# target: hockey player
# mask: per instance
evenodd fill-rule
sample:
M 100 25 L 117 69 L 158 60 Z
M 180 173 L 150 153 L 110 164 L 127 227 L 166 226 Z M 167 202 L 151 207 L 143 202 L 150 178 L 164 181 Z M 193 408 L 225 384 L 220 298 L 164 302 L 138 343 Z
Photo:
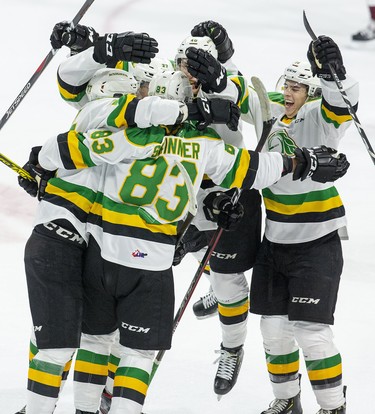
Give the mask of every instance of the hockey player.
M 95 182 L 95 175 L 83 171 L 78 175 L 60 170 L 61 181 L 65 184 L 64 190 L 56 188 L 55 197 L 60 203 L 46 202 L 43 198 L 46 180 L 55 174 L 42 174 L 40 186 L 19 178 L 20 185 L 33 196 L 37 196 L 41 201 L 38 207 L 35 228 L 26 246 L 25 253 L 26 274 L 28 279 L 30 302 L 33 318 L 42 322 L 46 335 L 41 335 L 36 331 L 36 344 L 39 348 L 33 347 L 33 356 L 30 360 L 27 409 L 28 413 L 39 413 L 52 412 L 60 389 L 60 379 L 58 373 L 43 379 L 43 372 L 49 372 L 48 363 L 58 363 L 58 359 L 54 359 L 54 353 L 59 354 L 58 348 L 70 346 L 72 355 L 80 343 L 82 311 L 82 282 L 83 258 L 88 240 L 85 227 L 88 211 L 94 199 L 98 182 Z M 131 75 L 118 73 L 114 71 L 107 71 L 106 77 L 100 76 L 105 83 L 105 89 L 99 87 L 99 80 L 95 77 L 89 87 L 92 100 L 100 97 L 99 92 L 105 97 L 126 93 L 135 94 L 137 90 L 137 82 Z M 113 109 L 113 102 L 119 100 L 109 99 L 96 104 L 96 112 L 82 110 L 74 121 L 75 128 L 86 130 L 88 124 L 108 127 L 111 118 L 107 108 Z M 84 406 L 80 405 L 80 401 L 75 401 L 78 413 L 85 412 L 91 401 L 98 404 L 101 392 L 95 398 L 95 393 L 91 386 L 91 400 L 85 393 L 81 396 Z M 101 359 L 105 358 L 105 347 L 109 348 L 113 339 L 113 335 L 96 337 L 99 346 Z M 35 175 L 39 148 L 34 148 L 26 167 Z M 91 188 L 91 194 L 87 193 L 77 201 L 76 195 L 81 181 Z M 64 368 L 61 381 L 65 379 L 70 366 L 70 360 Z M 50 304 L 42 301 L 39 294 L 50 298 Z M 100 382 L 99 370 L 95 370 L 96 383 Z M 44 257 L 39 267 L 35 267 L 35 263 L 40 257 Z M 52 255 L 47 257 L 43 252 L 47 249 Z M 62 263 L 58 260 L 59 254 L 65 258 Z M 48 312 L 49 306 L 54 306 L 54 312 Z M 78 357 L 78 361 L 83 365 L 82 357 Z M 115 81 L 108 76 L 114 73 Z M 39 390 L 38 395 L 33 394 L 35 389 Z M 123 125 L 128 125 L 124 116 Z M 34 281 L 35 276 L 42 284 Z M 64 304 L 59 305 L 61 296 Z M 44 348 L 57 348 L 48 351 Z M 98 82 L 95 89 L 95 78 Z
M 145 33 L 126 32 L 122 33 L 111 33 L 100 36 L 92 27 L 77 25 L 72 31 L 68 22 L 61 22 L 56 24 L 50 37 L 52 47 L 56 49 L 66 46 L 70 48 L 70 58 L 60 64 L 58 71 L 58 82 L 60 93 L 63 99 L 79 110 L 87 101 L 85 92 L 87 84 L 97 70 L 107 67 L 121 69 L 128 71 L 139 63 L 150 64 L 158 51 L 158 42 Z M 166 63 L 156 60 L 155 65 L 157 70 Z
M 214 380 L 214 392 L 220 396 L 228 393 L 235 385 L 244 354 L 243 347 L 247 334 L 247 322 L 249 306 L 249 289 L 245 272 L 252 268 L 261 241 L 261 198 L 258 191 L 246 189 L 242 192 L 240 201 L 244 206 L 244 220 L 246 226 L 239 223 L 235 231 L 223 233 L 210 260 L 210 276 L 211 288 L 208 294 L 194 304 L 193 310 L 197 317 L 203 317 L 214 314 L 218 308 L 221 331 L 220 357 L 218 361 L 218 367 Z M 246 111 L 248 91 L 246 80 L 239 73 L 231 58 L 234 52 L 233 44 L 226 31 L 218 22 L 206 21 L 195 26 L 188 37 L 180 44 L 176 57 L 176 66 L 188 76 L 193 86 L 195 95 L 201 97 L 220 97 L 228 99 L 239 105 L 242 111 Z M 229 131 L 224 125 L 215 125 L 211 126 L 216 130 L 225 142 L 240 148 L 246 148 L 240 126 L 238 131 Z M 201 207 L 193 223 L 200 231 L 206 231 L 208 238 L 212 233 L 207 231 L 216 228 L 207 220 L 207 216 Z M 212 192 L 219 190 L 210 179 L 205 179 L 198 197 L 198 201 Z M 188 245 L 200 246 L 202 239 L 188 231 L 184 241 Z M 184 249 L 183 254 L 188 250 Z
M 111 412 L 140 413 L 146 393 L 155 349 L 168 349 L 170 345 L 173 315 L 173 283 L 171 271 L 178 221 L 184 217 L 188 202 L 188 196 L 182 172 L 185 168 L 196 192 L 205 173 L 223 187 L 241 186 L 263 187 L 276 180 L 283 174 L 294 171 L 294 179 L 304 178 L 308 175 L 317 180 L 333 180 L 345 173 L 348 165 L 344 156 L 334 157 L 331 149 L 297 150 L 295 159 L 276 154 L 259 154 L 225 144 L 213 130 L 207 129 L 199 132 L 194 125 L 186 123 L 179 127 L 156 127 L 146 130 L 131 128 L 126 130 L 126 141 L 122 131 L 117 133 L 107 130 L 93 130 L 81 135 L 73 131 L 50 140 L 44 145 L 39 155 L 39 162 L 44 169 L 96 167 L 106 162 L 105 175 L 108 179 L 101 180 L 99 193 L 102 194 L 89 213 L 86 230 L 91 234 L 84 275 L 86 302 L 84 330 L 92 335 L 110 333 L 118 326 L 120 330 L 121 360 L 116 374 Z M 228 195 L 222 192 L 210 193 L 204 202 L 205 207 L 215 219 L 227 226 L 240 216 L 239 206 L 233 206 Z M 176 84 L 176 71 L 168 82 L 167 73 L 152 80 L 155 90 L 165 90 Z M 58 179 L 52 178 L 47 185 L 45 200 L 49 199 L 49 191 L 53 191 Z M 147 304 L 142 312 L 135 306 L 140 302 Z M 143 161 L 131 159 L 143 154 L 147 158 Z
M 43 198 L 46 182 L 53 174 L 43 172 L 37 168 L 37 149 L 33 149 L 29 163 L 26 167 L 31 173 L 42 175 L 39 190 L 36 184 L 20 178 L 20 183 L 29 193 L 42 199 L 38 207 L 36 226 L 25 250 L 26 270 L 30 292 L 30 303 L 35 326 L 43 326 L 43 332 L 36 331 L 37 345 L 41 352 L 34 352 L 29 371 L 28 413 L 45 413 L 52 412 L 60 387 L 61 379 L 59 375 L 43 376 L 42 372 L 49 372 L 50 363 L 57 363 L 68 354 L 72 355 L 79 341 L 82 299 L 82 262 L 88 238 L 86 226 L 89 212 L 93 207 L 98 196 L 101 168 L 77 171 L 58 170 L 58 178 L 54 178 L 54 185 L 50 187 L 48 197 Z M 154 121 L 173 123 L 183 121 L 190 111 L 197 118 L 199 111 L 197 103 L 189 103 L 189 109 L 182 103 L 167 101 L 155 96 L 149 99 L 159 103 L 160 112 L 152 114 L 152 106 L 136 99 L 135 94 L 138 85 L 132 75 L 117 69 L 101 69 L 96 73 L 87 86 L 86 93 L 89 102 L 79 113 L 73 124 L 74 131 L 84 131 L 90 127 L 103 127 L 115 131 L 136 124 L 135 119 L 142 125 L 150 126 L 150 116 Z M 95 412 L 107 375 L 108 350 L 114 337 L 113 333 L 92 338 L 84 335 L 82 339 L 85 350 L 77 354 L 75 370 L 75 403 L 78 413 Z M 233 129 L 238 119 L 239 114 L 231 113 L 229 106 L 224 106 L 225 112 L 222 116 L 231 120 Z M 57 263 L 55 268 L 51 263 L 61 254 L 64 258 L 64 264 Z M 214 105 L 213 115 L 218 113 L 217 108 L 225 102 L 221 100 Z M 51 252 L 51 260 L 44 256 L 45 244 Z M 49 306 L 56 307 L 60 312 L 48 312 Z M 65 303 L 58 306 L 62 291 L 66 293 L 61 299 Z M 51 298 L 49 302 L 41 301 L 42 296 Z M 48 270 L 52 267 L 57 271 L 53 274 Z M 91 384 L 87 385 L 87 377 L 91 377 Z M 33 392 L 34 388 L 39 390 L 37 397 Z M 57 348 L 67 348 L 64 353 Z M 70 151 L 75 152 L 74 148 L 70 146 Z M 132 93 L 122 97 L 123 93 Z M 51 290 L 51 284 L 56 287 Z
M 137 97 L 141 99 L 148 96 L 148 90 L 149 84 L 153 76 L 157 73 L 161 71 L 173 71 L 174 67 L 172 61 L 158 57 L 154 57 L 149 64 L 129 62 L 122 62 L 122 65 L 117 65 L 117 66 L 122 66 L 121 69 L 130 72 L 137 79 L 139 83 L 139 87 Z
M 370 17 L 370 19 L 368 24 L 366 28 L 352 35 L 352 40 L 357 41 L 367 41 L 375 39 L 375 3 L 373 0 L 369 0 L 367 1 Z
M 333 342 L 332 325 L 343 262 L 340 240 L 338 230 L 346 227 L 345 209 L 336 188 L 330 183 L 322 184 L 308 180 L 293 182 L 286 176 L 262 192 L 266 211 L 266 223 L 264 240 L 253 272 L 250 293 L 250 312 L 261 315 L 261 329 L 269 374 L 275 399 L 262 414 L 301 414 L 299 370 L 299 348 L 301 348 L 312 388 L 320 407 L 319 414 L 342 414 L 346 412 L 342 376 L 341 355 Z M 281 80 L 283 93 L 270 93 L 272 111 L 277 119 L 265 146 L 267 151 L 289 154 L 302 146 L 326 145 L 337 149 L 340 140 L 351 123 L 351 117 L 330 73 L 328 63 L 335 69 L 353 106 L 357 109 L 358 93 L 358 83 L 347 76 L 339 46 L 328 36 L 319 36 L 317 40 L 309 45 L 308 56 L 309 62 L 295 62 L 287 67 Z M 250 116 L 259 104 L 254 93 L 249 94 L 249 121 L 260 124 L 261 120 Z

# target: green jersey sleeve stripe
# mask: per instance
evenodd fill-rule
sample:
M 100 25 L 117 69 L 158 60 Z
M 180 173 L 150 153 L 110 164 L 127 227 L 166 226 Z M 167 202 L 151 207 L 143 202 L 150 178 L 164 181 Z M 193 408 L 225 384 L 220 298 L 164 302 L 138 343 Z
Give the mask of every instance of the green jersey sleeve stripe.
M 347 109 L 348 108 L 343 108 L 330 105 L 323 97 L 321 107 L 321 112 L 323 119 L 328 123 L 332 123 L 337 129 L 342 124 L 351 120 L 352 118 Z M 357 110 L 357 105 L 355 105 L 354 109 Z
M 88 82 L 87 82 L 82 85 L 76 86 L 70 85 L 66 83 L 61 79 L 59 75 L 58 76 L 58 88 L 61 96 L 64 100 L 68 101 L 79 102 L 85 94 L 86 88 Z
M 118 128 L 126 127 L 135 125 L 134 122 L 135 111 L 136 105 L 131 108 L 131 111 L 127 111 L 132 101 L 136 99 L 135 95 L 128 94 L 121 97 L 118 101 L 116 108 L 112 111 L 108 117 L 107 121 L 108 125 Z M 128 117 L 130 118 L 128 121 Z

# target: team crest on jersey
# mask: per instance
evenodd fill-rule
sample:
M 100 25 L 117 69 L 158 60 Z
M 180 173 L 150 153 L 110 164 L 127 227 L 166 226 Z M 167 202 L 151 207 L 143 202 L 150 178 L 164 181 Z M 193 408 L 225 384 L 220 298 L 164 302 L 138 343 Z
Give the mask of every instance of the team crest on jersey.
M 285 129 L 281 129 L 283 130 L 278 130 L 274 132 L 268 137 L 267 146 L 267 150 L 277 152 L 290 156 L 294 154 L 294 150 L 298 147 L 297 146 L 293 139 L 290 137 Z
M 140 250 L 136 249 L 132 254 L 133 258 L 134 257 L 144 258 L 149 254 L 141 252 Z

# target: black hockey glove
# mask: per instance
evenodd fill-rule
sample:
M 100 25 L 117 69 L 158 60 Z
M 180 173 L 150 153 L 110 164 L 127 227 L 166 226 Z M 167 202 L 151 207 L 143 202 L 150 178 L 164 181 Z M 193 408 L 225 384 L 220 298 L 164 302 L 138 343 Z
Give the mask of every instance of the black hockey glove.
M 215 92 L 220 93 L 227 87 L 227 78 L 226 69 L 221 65 L 219 61 L 212 56 L 209 52 L 194 47 L 190 47 L 186 50 L 187 62 L 187 68 L 189 73 L 200 81 L 202 85 L 202 90 L 207 93 L 211 93 Z
M 54 49 L 59 49 L 63 46 L 69 47 L 72 55 L 76 54 L 92 46 L 99 36 L 97 32 L 91 27 L 80 25 L 78 25 L 73 29 L 70 28 L 70 23 L 65 21 L 58 23 L 54 27 L 50 39 L 51 44 Z
M 221 25 L 215 21 L 209 20 L 210 21 L 205 21 L 198 24 L 191 30 L 191 35 L 200 37 L 207 36 L 211 38 L 215 45 L 218 53 L 218 58 L 219 62 L 224 63 L 231 58 L 234 53 L 234 50 L 232 42 L 227 33 L 226 29 Z
M 175 266 L 181 263 L 182 259 L 184 258 L 186 254 L 192 252 L 196 252 L 200 250 L 207 245 L 207 239 L 204 232 L 199 231 L 194 225 L 190 225 L 178 246 L 176 248 L 173 260 L 173 265 Z
M 220 124 L 226 124 L 230 130 L 235 131 L 237 130 L 240 117 L 240 110 L 238 106 L 229 100 L 217 98 L 211 99 L 204 97 L 200 98 L 196 98 L 192 103 L 188 103 L 188 120 L 198 120 L 197 129 L 202 130 L 213 123 Z
M 330 37 L 322 35 L 315 41 L 310 43 L 307 54 L 308 59 L 310 63 L 313 75 L 328 81 L 332 81 L 334 80 L 329 69 L 329 63 L 336 72 L 340 80 L 344 80 L 346 77 L 346 70 L 343 64 L 343 59 L 339 47 Z
M 55 175 L 55 171 L 48 171 L 43 169 L 38 163 L 38 155 L 42 147 L 38 146 L 39 147 L 33 147 L 30 153 L 29 160 L 23 167 L 36 181 L 31 181 L 18 175 L 18 182 L 21 187 L 30 195 L 34 197 L 38 196 L 38 200 L 43 199 L 48 181 L 51 178 Z
M 229 189 L 229 195 L 228 192 L 218 191 L 214 191 L 207 195 L 203 202 L 203 209 L 206 219 L 217 223 L 218 226 L 228 231 L 235 230 L 239 221 L 240 221 L 244 214 L 244 209 L 241 203 L 232 204 L 232 197 L 233 191 Z
M 239 107 L 233 102 L 226 99 L 214 98 L 210 100 L 210 104 L 212 116 L 212 122 L 219 124 L 226 124 L 231 131 L 237 131 L 241 113 Z
M 138 63 L 150 63 L 152 57 L 153 59 L 158 51 L 158 42 L 145 33 L 124 32 L 119 34 L 115 33 L 110 33 L 98 38 L 98 39 L 94 44 L 94 51 L 93 58 L 99 63 L 103 63 L 112 64 L 118 61 L 130 61 Z
M 294 152 L 297 161 L 297 165 L 293 174 L 293 180 L 301 179 L 302 181 L 309 177 L 314 181 L 323 183 L 335 181 L 345 175 L 350 165 L 344 154 L 338 154 L 336 150 L 323 145 L 322 147 L 304 148 L 297 148 Z

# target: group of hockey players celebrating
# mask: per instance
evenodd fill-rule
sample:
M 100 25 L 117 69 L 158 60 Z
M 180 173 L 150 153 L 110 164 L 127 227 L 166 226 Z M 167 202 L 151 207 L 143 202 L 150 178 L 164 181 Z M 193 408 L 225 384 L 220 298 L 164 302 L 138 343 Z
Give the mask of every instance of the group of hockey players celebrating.
M 347 75 L 340 49 L 330 37 L 320 36 L 308 46 L 307 61 L 296 61 L 286 68 L 275 91 L 267 93 L 274 124 L 262 148 L 255 152 L 240 131 L 242 121 L 252 124 L 259 140 L 264 122 L 260 98 L 234 63 L 234 46 L 225 28 L 218 22 L 206 21 L 196 24 L 177 49 L 174 61 L 158 57 L 158 41 L 144 33 L 125 32 L 100 35 L 91 27 L 79 25 L 72 29 L 67 22 L 56 23 L 50 38 L 53 48 L 69 47 L 71 55 L 59 65 L 57 77 L 61 97 L 79 111 L 70 126 L 40 146 L 34 146 L 24 167 L 36 180 L 19 177 L 20 186 L 39 201 L 33 230 L 25 249 L 25 268 L 34 333 L 30 343 L 27 404 L 19 413 L 52 414 L 74 359 L 74 401 L 76 414 L 140 414 L 152 379 L 155 351 L 170 349 L 173 331 L 174 299 L 173 271 L 189 252 L 200 260 L 218 225 L 224 230 L 209 261 L 210 292 L 192 307 L 198 318 L 218 314 L 222 333 L 219 362 L 213 390 L 219 397 L 230 392 L 236 382 L 243 361 L 248 312 L 261 315 L 261 331 L 274 399 L 262 414 L 301 414 L 299 359 L 301 350 L 320 414 L 346 414 L 346 404 L 340 353 L 334 343 L 331 329 L 343 263 L 339 230 L 346 225 L 344 206 L 333 182 L 343 176 L 350 167 L 345 155 L 337 152 L 339 142 L 352 120 L 329 70 L 333 66 L 354 108 L 358 100 L 358 83 Z M 191 201 L 198 198 L 198 212 L 186 230 L 184 225 Z M 262 239 L 262 199 L 265 211 L 265 231 Z M 244 272 L 253 269 L 250 289 Z

